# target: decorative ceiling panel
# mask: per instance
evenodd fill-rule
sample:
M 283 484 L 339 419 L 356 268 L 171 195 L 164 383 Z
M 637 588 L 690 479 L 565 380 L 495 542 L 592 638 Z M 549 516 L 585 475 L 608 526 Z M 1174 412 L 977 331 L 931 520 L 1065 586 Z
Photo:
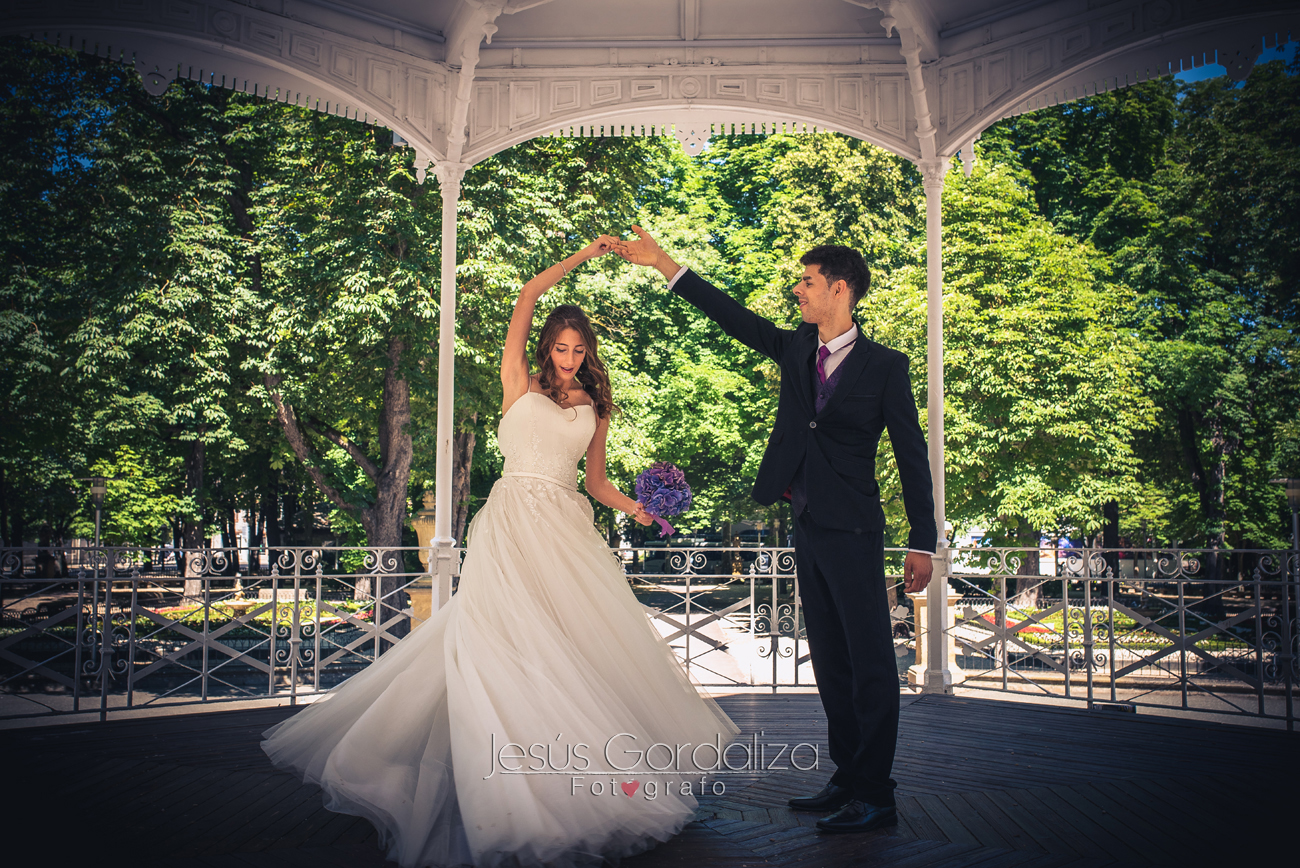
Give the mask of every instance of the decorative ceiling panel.
M 707 0 L 505 0 L 501 5 L 449 0 L 0 0 L 0 32 L 20 33 L 133 64 L 154 93 L 178 77 L 194 78 L 391 127 L 416 148 L 421 161 L 472 162 L 528 137 L 577 130 L 586 135 L 689 129 L 682 141 L 696 141 L 712 129 L 832 129 L 876 143 L 915 161 L 947 159 L 998 118 L 1223 59 L 1233 75 L 1244 76 L 1261 49 L 1300 31 L 1300 8 L 1285 0 Z

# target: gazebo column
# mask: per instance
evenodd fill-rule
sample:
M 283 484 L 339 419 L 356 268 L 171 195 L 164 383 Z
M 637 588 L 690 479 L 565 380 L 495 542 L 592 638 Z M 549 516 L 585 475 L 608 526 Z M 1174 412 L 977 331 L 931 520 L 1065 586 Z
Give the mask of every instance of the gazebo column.
M 434 165 L 433 170 L 439 181 L 442 199 L 441 282 L 439 317 L 439 336 L 435 487 L 435 524 L 430 572 L 435 576 L 434 610 L 447 603 L 451 596 L 452 578 L 455 571 L 456 541 L 451 534 L 452 503 L 453 437 L 455 394 L 454 378 L 455 370 L 454 352 L 456 316 L 457 214 L 463 176 L 469 166 L 463 163 L 444 162 Z
M 964 674 L 956 666 L 955 656 L 950 652 L 948 631 L 954 626 L 948 582 L 951 560 L 945 527 L 944 371 L 943 366 L 943 290 L 941 197 L 949 161 L 944 158 L 920 160 L 926 203 L 927 280 L 927 355 L 928 397 L 927 416 L 929 460 L 932 477 L 935 522 L 938 530 L 938 541 L 934 562 L 934 576 L 924 595 L 925 620 L 924 649 L 918 648 L 919 656 L 924 658 L 920 684 L 924 693 L 952 693 L 954 684 L 964 679 Z

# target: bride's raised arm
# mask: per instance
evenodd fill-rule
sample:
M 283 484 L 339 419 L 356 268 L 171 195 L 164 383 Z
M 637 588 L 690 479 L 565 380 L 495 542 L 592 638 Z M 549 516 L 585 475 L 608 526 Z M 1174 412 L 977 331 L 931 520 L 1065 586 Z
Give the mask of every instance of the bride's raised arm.
M 502 409 L 503 413 L 520 397 L 529 390 L 529 365 L 527 357 L 527 343 L 537 301 L 562 278 L 583 262 L 612 251 L 618 240 L 608 235 L 601 235 L 580 251 L 549 267 L 528 281 L 522 289 L 513 311 L 506 338 L 501 365 L 501 376 L 503 387 Z

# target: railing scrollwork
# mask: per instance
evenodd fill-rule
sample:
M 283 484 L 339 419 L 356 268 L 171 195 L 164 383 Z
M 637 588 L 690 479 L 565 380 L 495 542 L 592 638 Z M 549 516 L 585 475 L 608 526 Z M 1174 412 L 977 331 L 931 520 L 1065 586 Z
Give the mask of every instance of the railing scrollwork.
M 290 702 L 325 691 L 376 660 L 432 610 L 432 576 L 420 566 L 415 548 L 283 546 L 270 549 L 81 548 L 0 550 L 0 717 L 75 712 L 238 698 L 287 697 Z M 1090 702 L 1107 700 L 1295 720 L 1291 696 L 1300 677 L 1300 560 L 1294 552 L 980 548 L 952 548 L 946 642 L 967 689 L 1044 693 Z M 772 690 L 814 685 L 791 547 L 674 545 L 610 549 L 650 620 L 701 686 Z M 899 582 L 903 551 L 888 549 L 887 566 L 891 628 L 902 686 L 932 639 Z M 67 563 L 66 575 L 48 576 L 50 563 Z M 461 552 L 453 550 L 453 568 L 458 574 Z

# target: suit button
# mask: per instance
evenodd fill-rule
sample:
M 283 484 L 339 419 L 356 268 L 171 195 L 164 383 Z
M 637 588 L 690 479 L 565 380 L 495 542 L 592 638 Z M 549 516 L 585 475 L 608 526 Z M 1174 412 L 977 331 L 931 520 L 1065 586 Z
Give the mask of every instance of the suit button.
M 810 428 L 814 428 L 815 429 L 817 427 L 817 423 L 814 421 L 810 421 L 809 426 Z

